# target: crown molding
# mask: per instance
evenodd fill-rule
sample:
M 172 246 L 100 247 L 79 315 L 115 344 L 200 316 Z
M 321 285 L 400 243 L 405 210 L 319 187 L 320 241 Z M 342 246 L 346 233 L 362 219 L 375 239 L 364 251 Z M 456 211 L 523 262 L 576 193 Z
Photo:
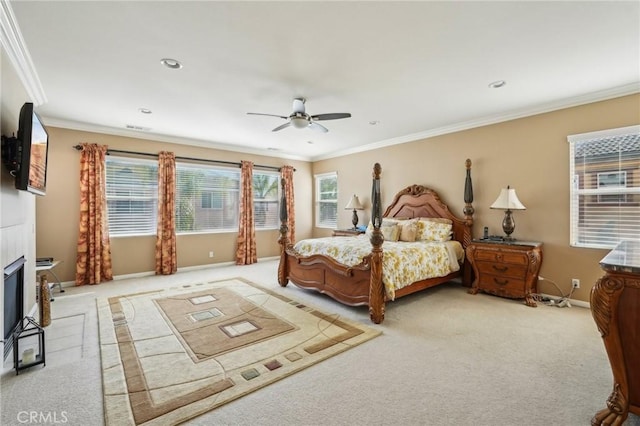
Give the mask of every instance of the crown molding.
M 208 141 L 197 139 L 183 138 L 141 131 L 131 130 L 102 126 L 79 122 L 64 120 L 43 116 L 43 120 L 47 127 L 54 127 L 73 130 L 110 135 L 134 138 L 158 142 L 163 142 L 182 145 L 194 146 L 212 149 L 257 155 L 261 156 L 311 162 L 310 157 L 280 153 L 268 150 Z
M 312 162 L 323 160 L 369 151 L 376 149 L 420 140 L 499 123 L 526 117 L 610 99 L 640 93 L 640 83 L 636 82 L 626 85 L 582 95 L 511 112 L 456 124 L 376 142 L 311 158 Z
M 41 105 L 47 102 L 46 96 L 31 58 L 30 54 L 22 36 L 18 23 L 8 0 L 0 0 L 0 41 L 27 93 L 31 101 L 37 106 Z

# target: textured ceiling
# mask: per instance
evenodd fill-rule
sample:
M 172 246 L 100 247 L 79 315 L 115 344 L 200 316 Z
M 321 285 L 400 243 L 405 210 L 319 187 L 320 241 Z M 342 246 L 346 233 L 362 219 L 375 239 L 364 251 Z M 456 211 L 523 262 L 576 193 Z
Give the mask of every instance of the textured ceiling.
M 300 159 L 313 160 L 409 140 L 640 91 L 640 2 L 476 2 L 316 2 L 60 1 L 14 1 L 10 4 L 45 97 L 37 109 L 45 124 Z M 307 98 L 306 109 L 310 115 L 348 111 L 352 118 L 321 122 L 330 132 L 288 128 L 275 133 L 270 130 L 285 122 L 281 118 L 246 115 L 255 112 L 289 116 L 294 96 Z M 162 66 L 159 60 L 169 57 L 183 62 L 183 68 L 175 71 Z M 498 79 L 508 83 L 498 90 L 487 86 Z M 147 107 L 153 114 L 143 115 L 138 109 Z M 145 129 L 140 131 L 127 130 L 127 126 Z

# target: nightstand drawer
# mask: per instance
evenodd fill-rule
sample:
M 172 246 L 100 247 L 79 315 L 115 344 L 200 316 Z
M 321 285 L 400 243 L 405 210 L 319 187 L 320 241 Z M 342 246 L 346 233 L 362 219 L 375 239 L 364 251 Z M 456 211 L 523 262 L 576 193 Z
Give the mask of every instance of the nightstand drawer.
M 475 259 L 479 261 L 483 261 L 507 263 L 523 265 L 528 265 L 529 261 L 526 253 L 522 252 L 511 251 L 491 250 L 478 250 L 475 254 Z
M 509 241 L 496 242 L 492 241 L 474 241 L 466 247 L 466 254 L 476 276 L 469 293 L 476 294 L 480 291 L 503 297 L 516 298 L 524 298 L 527 306 L 536 307 L 535 295 L 537 288 L 538 275 L 542 261 L 542 243 L 530 241 L 525 242 Z
M 489 274 L 495 274 L 503 276 L 508 277 L 524 280 L 526 276 L 527 269 L 527 265 L 516 264 L 510 263 L 499 263 L 478 261 L 477 264 L 478 271 L 480 275 Z
M 504 276 L 498 275 L 485 274 L 480 276 L 479 280 L 479 284 L 482 289 L 489 292 L 500 293 L 504 293 L 504 295 L 514 297 L 524 297 L 524 280 L 522 279 L 512 278 Z

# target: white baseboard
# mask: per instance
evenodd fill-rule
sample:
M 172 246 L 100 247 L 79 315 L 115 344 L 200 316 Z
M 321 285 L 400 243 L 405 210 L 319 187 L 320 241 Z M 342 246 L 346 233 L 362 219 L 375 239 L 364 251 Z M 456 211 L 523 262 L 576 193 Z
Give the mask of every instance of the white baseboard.
M 590 309 L 590 303 L 588 302 L 583 301 L 574 299 L 569 299 L 570 302 L 572 306 L 582 307 L 585 308 Z M 562 299 L 563 298 L 554 295 L 544 294 L 545 293 L 540 293 L 541 296 L 554 300 L 558 301 Z
M 222 262 L 210 264 L 198 265 L 186 267 L 178 268 L 178 272 L 182 272 L 206 269 L 211 268 L 223 267 L 230 266 L 234 266 L 235 262 L 229 261 L 231 262 Z M 128 279 L 133 278 L 137 278 L 155 275 L 155 271 L 146 271 L 144 272 L 134 273 L 130 274 L 126 274 L 114 276 L 114 281 Z M 259 258 L 257 262 L 261 262 L 273 260 L 278 260 L 280 256 L 272 256 L 270 257 Z M 75 287 L 75 281 L 65 281 L 60 283 L 62 287 Z

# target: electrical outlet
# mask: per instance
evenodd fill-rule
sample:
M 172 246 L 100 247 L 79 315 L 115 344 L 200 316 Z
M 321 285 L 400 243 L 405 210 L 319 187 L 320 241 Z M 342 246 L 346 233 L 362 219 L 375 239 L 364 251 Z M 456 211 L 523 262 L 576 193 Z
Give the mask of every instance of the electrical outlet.
M 580 288 L 580 280 L 576 278 L 572 278 L 571 283 L 572 281 L 572 287 L 575 289 Z
M 209 253 L 209 258 L 213 258 L 214 257 L 214 253 L 215 252 L 211 251 Z

